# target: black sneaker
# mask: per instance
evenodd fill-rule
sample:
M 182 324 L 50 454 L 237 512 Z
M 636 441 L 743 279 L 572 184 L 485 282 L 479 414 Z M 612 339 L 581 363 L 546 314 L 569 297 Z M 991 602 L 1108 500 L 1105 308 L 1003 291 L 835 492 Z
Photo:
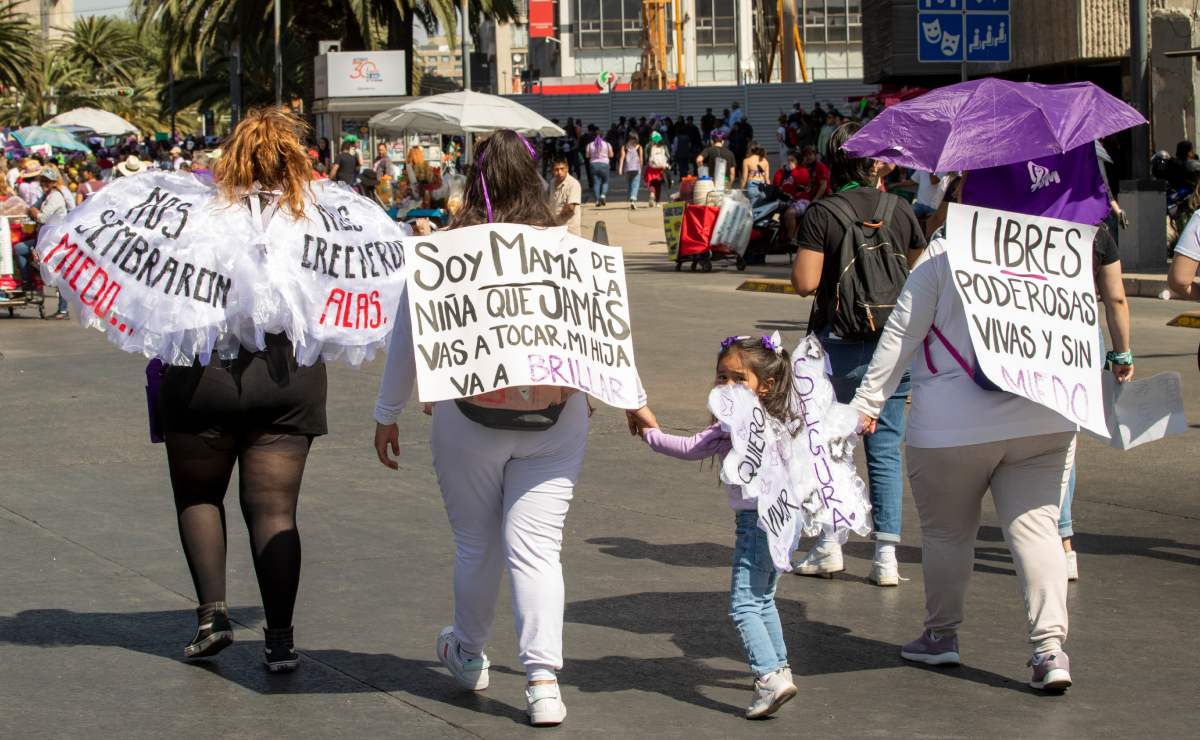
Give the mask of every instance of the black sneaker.
M 293 627 L 281 629 L 265 628 L 264 664 L 271 673 L 284 673 L 294 671 L 298 666 L 298 655 L 294 648 L 293 637 Z
M 213 602 L 197 607 L 198 627 L 196 635 L 184 649 L 185 658 L 192 659 L 211 657 L 233 643 L 233 630 L 228 615 L 228 610 L 226 602 Z

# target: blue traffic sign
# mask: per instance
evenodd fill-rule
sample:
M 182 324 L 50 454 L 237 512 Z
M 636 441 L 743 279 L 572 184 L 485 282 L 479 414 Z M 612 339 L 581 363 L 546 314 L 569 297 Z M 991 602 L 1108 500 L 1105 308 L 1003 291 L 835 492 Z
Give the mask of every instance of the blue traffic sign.
M 931 12 L 918 14 L 918 59 L 922 62 L 961 62 L 963 58 L 964 15 L 960 12 Z M 936 0 L 923 0 L 923 2 L 936 2 Z
M 966 18 L 966 32 L 964 42 L 967 62 L 1011 62 L 1010 16 L 1006 14 L 975 14 L 967 13 Z
M 1003 63 L 1011 61 L 1011 31 L 1010 0 L 918 0 L 918 62 L 972 62 Z

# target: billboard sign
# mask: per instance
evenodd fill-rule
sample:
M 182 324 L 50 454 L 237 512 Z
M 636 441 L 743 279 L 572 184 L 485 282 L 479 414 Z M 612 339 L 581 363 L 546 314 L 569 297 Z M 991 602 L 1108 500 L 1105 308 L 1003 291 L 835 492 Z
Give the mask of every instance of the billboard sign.
M 1011 31 L 1010 0 L 918 0 L 918 62 L 981 62 L 1006 63 L 1011 61 Z
M 396 50 L 382 51 L 365 51 L 328 53 L 315 58 L 315 99 L 357 97 L 403 96 L 409 94 L 405 71 L 405 52 Z

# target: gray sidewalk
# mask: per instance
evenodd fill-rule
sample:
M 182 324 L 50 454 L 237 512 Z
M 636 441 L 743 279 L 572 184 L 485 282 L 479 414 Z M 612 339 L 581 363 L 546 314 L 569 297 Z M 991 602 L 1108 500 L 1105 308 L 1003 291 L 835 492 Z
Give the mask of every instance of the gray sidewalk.
M 261 610 L 235 491 L 229 494 L 229 597 L 238 626 L 237 643 L 208 664 L 185 665 L 180 651 L 194 629 L 194 596 L 178 540 L 162 448 L 146 442 L 143 360 L 112 350 L 99 335 L 65 322 L 40 322 L 0 318 L 0 417 L 6 421 L 4 480 L 0 485 L 0 737 L 499 737 L 528 735 L 508 594 L 501 594 L 492 646 L 493 686 L 480 696 L 460 694 L 433 657 L 433 637 L 450 619 L 452 544 L 430 463 L 427 418 L 412 410 L 402 417 L 401 471 L 385 471 L 371 452 L 371 410 L 382 365 L 330 372 L 330 435 L 315 442 L 299 511 L 305 558 L 296 622 L 302 667 L 292 676 L 269 676 L 261 669 Z M 621 414 L 603 407 L 596 413 L 584 472 L 565 531 L 567 665 L 561 675 L 569 718 L 553 735 L 575 737 L 1192 737 L 1196 732 L 1200 603 L 1199 394 L 1195 354 L 1200 331 L 1164 326 L 1182 304 L 1132 299 L 1139 375 L 1174 369 L 1184 374 L 1190 433 L 1123 454 L 1083 439 L 1075 514 L 1082 580 L 1071 587 L 1071 659 L 1076 685 L 1063 697 L 1040 696 L 1028 690 L 1022 605 L 1009 556 L 987 505 L 963 632 L 964 667 L 937 671 L 904 665 L 897 649 L 919 632 L 923 608 L 919 533 L 910 500 L 906 500 L 900 588 L 883 590 L 866 583 L 872 545 L 859 541 L 847 547 L 847 573 L 830 581 L 784 576 L 778 599 L 801 695 L 768 723 L 740 719 L 751 688 L 740 645 L 726 614 L 733 522 L 712 469 L 655 457 L 627 434 Z M 651 211 L 604 210 L 613 243 L 627 243 L 638 364 L 663 426 L 701 429 L 716 346 L 727 334 L 781 330 L 790 344 L 802 335 L 809 303 L 793 296 L 736 292 L 745 275 L 783 276 L 781 261 L 743 273 L 719 266 L 712 274 L 674 273 L 650 225 Z

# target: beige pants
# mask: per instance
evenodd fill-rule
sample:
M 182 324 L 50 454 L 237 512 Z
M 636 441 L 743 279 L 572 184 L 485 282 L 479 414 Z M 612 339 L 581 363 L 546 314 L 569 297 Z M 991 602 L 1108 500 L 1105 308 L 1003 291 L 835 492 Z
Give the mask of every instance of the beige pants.
M 1006 543 L 1010 549 L 1026 605 L 1030 639 L 1036 653 L 1059 649 L 1068 632 L 1066 562 L 1058 531 L 1059 505 L 1075 443 L 1075 433 L 1056 433 L 974 445 L 940 448 L 906 447 L 909 478 L 921 525 L 927 618 L 924 626 L 938 634 L 955 633 L 963 620 L 965 594 L 974 563 L 974 544 L 978 533 L 983 495 L 990 489 Z

